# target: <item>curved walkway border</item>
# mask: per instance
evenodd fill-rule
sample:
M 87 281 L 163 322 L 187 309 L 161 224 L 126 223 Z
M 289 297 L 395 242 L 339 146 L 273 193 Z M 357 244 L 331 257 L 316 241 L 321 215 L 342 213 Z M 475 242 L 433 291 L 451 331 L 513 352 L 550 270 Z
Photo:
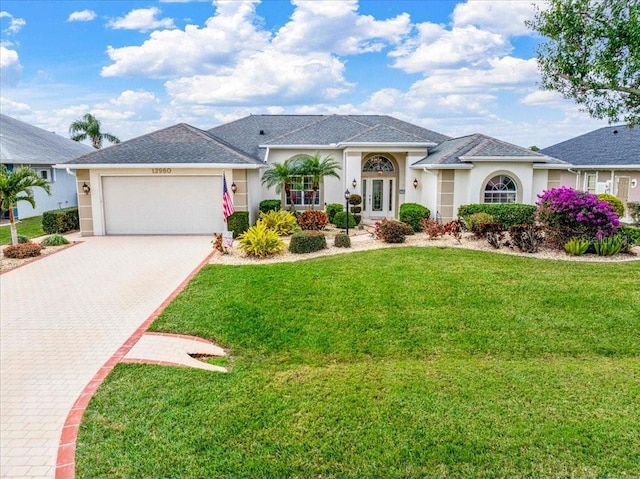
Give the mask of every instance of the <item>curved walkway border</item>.
M 184 289 L 193 278 L 210 260 L 213 252 L 208 255 L 144 322 L 116 352 L 100 369 L 84 389 L 74 404 L 66 419 L 63 429 L 58 450 L 55 477 L 57 479 L 75 479 L 75 455 L 77 438 L 82 417 L 92 397 L 100 385 L 117 364 L 123 361 L 126 355 L 140 339 L 152 323 L 160 314 Z M 190 337 L 194 340 L 207 341 L 200 338 Z

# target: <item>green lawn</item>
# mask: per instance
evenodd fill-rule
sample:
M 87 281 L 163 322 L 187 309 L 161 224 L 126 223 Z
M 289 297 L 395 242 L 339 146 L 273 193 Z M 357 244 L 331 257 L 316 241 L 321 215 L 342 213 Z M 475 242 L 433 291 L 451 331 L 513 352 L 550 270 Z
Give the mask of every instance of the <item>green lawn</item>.
M 16 225 L 18 234 L 26 237 L 30 239 L 42 236 L 45 234 L 42 228 L 42 216 L 38 216 L 20 220 Z M 10 226 L 4 224 L 0 229 L 0 245 L 6 245 L 11 243 Z
M 230 349 L 229 374 L 149 365 L 118 365 L 90 403 L 81 427 L 76 458 L 78 477 L 249 478 L 636 478 L 640 471 L 640 263 L 595 264 L 547 261 L 480 252 L 434 248 L 394 248 L 286 264 L 205 267 L 153 325 L 152 330 L 200 335 Z

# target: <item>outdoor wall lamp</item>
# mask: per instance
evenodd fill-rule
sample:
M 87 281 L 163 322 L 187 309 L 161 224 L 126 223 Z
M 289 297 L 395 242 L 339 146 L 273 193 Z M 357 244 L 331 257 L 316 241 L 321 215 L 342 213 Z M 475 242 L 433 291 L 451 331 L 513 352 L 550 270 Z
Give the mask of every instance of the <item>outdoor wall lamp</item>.
M 82 186 L 82 189 L 84 193 L 88 195 L 90 193 L 91 189 L 89 185 L 88 186 L 86 182 L 84 182 Z
M 234 181 L 233 183 L 232 181 L 231 187 L 231 191 L 235 194 L 237 190 L 237 186 Z
M 352 185 L 354 189 L 357 187 L 357 182 L 355 178 L 354 178 L 352 182 Z
M 413 183 L 414 188 L 417 188 L 419 184 L 417 178 L 414 178 Z

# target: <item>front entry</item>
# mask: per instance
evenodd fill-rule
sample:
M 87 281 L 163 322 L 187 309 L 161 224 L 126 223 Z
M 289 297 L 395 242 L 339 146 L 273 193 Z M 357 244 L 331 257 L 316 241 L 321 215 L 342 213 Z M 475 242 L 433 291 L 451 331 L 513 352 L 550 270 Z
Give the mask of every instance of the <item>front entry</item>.
M 371 220 L 380 220 L 386 218 L 395 218 L 396 179 L 391 177 L 384 177 L 380 178 L 370 177 L 362 179 L 363 187 L 363 218 Z

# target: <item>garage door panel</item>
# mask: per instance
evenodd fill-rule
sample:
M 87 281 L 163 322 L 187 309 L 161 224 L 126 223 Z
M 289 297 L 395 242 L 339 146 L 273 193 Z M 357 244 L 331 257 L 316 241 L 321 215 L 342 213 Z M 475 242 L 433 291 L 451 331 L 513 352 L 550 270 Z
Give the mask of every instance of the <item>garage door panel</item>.
M 222 213 L 222 181 L 220 177 L 206 176 L 115 176 L 102 178 L 102 183 L 105 229 L 105 234 L 209 234 L 222 229 L 223 222 Z

